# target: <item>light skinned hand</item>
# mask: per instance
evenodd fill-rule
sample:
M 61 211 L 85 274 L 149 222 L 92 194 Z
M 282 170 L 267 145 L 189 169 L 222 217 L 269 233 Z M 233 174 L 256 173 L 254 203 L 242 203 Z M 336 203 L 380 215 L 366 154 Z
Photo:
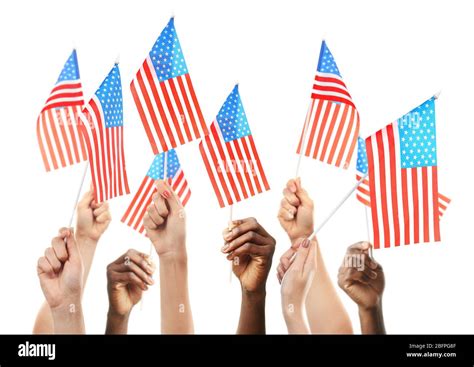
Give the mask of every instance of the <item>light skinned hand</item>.
M 141 300 L 143 291 L 146 291 L 154 282 L 152 278 L 155 268 L 154 264 L 149 260 L 149 256 L 135 250 L 131 249 L 107 266 L 107 286 L 109 301 L 109 312 L 119 316 L 125 316 L 129 315 L 133 307 Z
M 282 307 L 284 308 L 284 312 L 291 313 L 297 311 L 302 312 L 305 301 L 316 272 L 317 263 L 316 252 L 317 241 L 315 240 L 303 239 L 295 254 L 288 259 L 289 266 L 281 281 L 281 285 Z
M 186 233 L 185 212 L 181 203 L 177 195 L 165 181 L 160 180 L 155 183 L 157 191 L 154 195 L 152 204 L 147 208 L 147 212 L 144 217 L 144 226 L 147 234 L 154 246 L 159 256 L 163 256 L 172 255 L 181 258 L 186 256 L 186 249 L 185 245 Z
M 309 237 L 313 233 L 314 227 L 314 205 L 306 190 L 301 187 L 301 178 L 296 179 L 290 179 L 287 183 L 283 191 L 283 197 L 280 204 L 280 208 L 278 213 L 278 217 L 280 224 L 287 233 L 292 244 L 299 240 Z
M 348 294 L 351 299 L 358 305 L 360 309 L 369 310 L 381 306 L 382 297 L 385 285 L 384 273 L 381 265 L 369 256 L 369 250 L 372 245 L 367 242 L 358 242 L 348 248 L 343 263 L 339 269 L 338 278 L 338 284 L 343 291 Z
M 74 235 L 73 229 L 61 228 L 58 236 L 53 238 L 51 242 L 51 246 L 46 249 L 44 256 L 39 258 L 37 266 L 37 272 L 42 290 L 47 302 L 52 310 L 61 307 L 80 302 L 82 296 L 83 282 L 83 266 L 81 256 L 78 250 Z
M 247 218 L 245 219 L 232 221 L 230 224 L 231 231 L 228 226 L 223 232 L 223 238 L 225 243 L 221 250 L 226 255 L 228 260 L 232 261 L 234 273 L 240 281 L 243 290 L 247 292 L 258 292 L 265 291 L 266 282 L 271 265 L 276 243 L 275 239 L 259 224 L 255 218 Z
M 90 190 L 86 192 L 78 203 L 77 210 L 76 235 L 79 240 L 88 239 L 97 242 L 108 227 L 111 221 L 111 216 L 108 202 L 97 203 L 94 198 L 94 189 L 92 184 Z

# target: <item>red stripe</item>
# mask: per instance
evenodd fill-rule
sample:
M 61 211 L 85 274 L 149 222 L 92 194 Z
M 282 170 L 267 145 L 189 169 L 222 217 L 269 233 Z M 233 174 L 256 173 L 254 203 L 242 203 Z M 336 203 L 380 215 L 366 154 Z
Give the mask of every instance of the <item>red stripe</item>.
M 332 165 L 332 161 L 334 157 L 337 146 L 342 134 L 343 128 L 347 121 L 347 114 L 349 109 L 349 105 L 345 105 L 344 108 L 342 116 L 339 122 L 335 137 L 327 162 Z
M 52 89 L 51 94 L 55 93 L 55 92 L 67 89 L 81 89 L 82 87 L 82 86 L 80 82 L 76 82 L 78 83 L 73 83 L 61 84 L 56 86 Z
M 429 230 L 430 226 L 429 225 L 430 220 L 429 205 L 429 201 L 428 203 L 429 198 L 428 191 L 429 193 L 428 184 L 428 176 L 427 167 L 422 167 L 421 172 L 422 170 L 422 181 L 423 203 L 423 228 L 424 242 L 429 242 L 430 240 Z
M 92 121 L 87 107 L 83 112 L 86 119 L 85 123 L 82 119 L 83 118 L 79 119 L 79 128 L 80 132 L 83 137 L 86 144 L 87 149 L 89 158 L 89 165 L 91 173 L 93 185 L 94 185 L 94 198 L 97 202 L 99 195 L 98 197 L 99 192 L 98 188 L 101 188 L 97 181 L 100 181 L 100 177 L 96 177 L 94 169 L 95 162 L 93 161 L 92 148 L 92 143 L 94 144 L 96 155 L 97 153 L 97 147 L 96 142 L 93 135 L 89 135 L 89 132 L 85 126 L 86 122 L 89 127 Z M 91 130 L 92 134 L 95 134 L 95 130 L 92 126 Z M 93 141 L 91 143 L 91 137 Z
M 253 166 L 253 164 L 252 157 L 249 150 L 246 137 L 240 139 L 246 156 L 246 159 L 243 160 L 246 162 L 251 162 Z M 262 189 L 259 181 L 258 174 L 254 174 L 252 178 L 255 185 L 258 193 L 262 193 Z M 258 159 L 258 155 L 254 158 Z M 248 173 L 248 168 L 247 171 Z
M 167 108 L 168 111 L 171 116 L 172 121 L 176 131 L 179 141 L 181 145 L 185 143 L 181 130 L 181 127 L 179 126 L 178 119 L 176 115 L 176 112 L 172 103 L 165 84 L 169 81 L 164 81 L 166 82 L 160 82 L 159 85 L 161 89 Z
M 347 90 L 338 87 L 326 86 L 325 86 L 318 84 L 315 83 L 313 86 L 313 91 L 317 93 L 318 91 L 325 92 L 334 92 L 346 95 L 349 99 L 351 97 Z
M 41 131 L 41 127 L 43 114 L 40 114 L 40 115 L 37 120 L 37 139 L 38 141 L 41 154 L 46 171 L 50 171 L 51 169 L 47 158 L 47 154 L 42 140 Z M 46 132 L 44 132 L 44 133 L 46 137 Z
M 104 134 L 102 122 L 101 118 L 100 113 L 94 99 L 92 99 L 89 105 L 93 112 L 97 122 L 97 124 L 93 130 L 93 138 L 96 155 L 96 159 L 100 161 L 93 162 L 96 168 L 97 166 L 98 175 L 97 173 L 99 184 L 99 197 L 98 201 L 101 202 L 107 200 L 108 194 L 107 190 L 108 180 L 107 175 L 103 175 L 106 168 L 105 155 Z M 99 151 L 101 151 L 101 155 L 102 161 L 99 160 Z M 102 177 L 104 181 L 102 184 Z M 98 130 L 98 136 L 96 135 Z
M 75 92 L 73 91 L 67 91 L 67 92 L 55 94 L 56 95 L 52 95 L 47 99 L 46 104 L 47 104 L 52 101 L 59 99 L 71 98 L 83 97 L 83 95 L 82 91 Z M 67 101 L 63 101 L 63 103 L 65 102 Z M 70 102 L 74 102 L 76 101 L 72 101 Z
M 66 107 L 75 106 L 81 106 L 83 105 L 83 101 L 65 101 L 61 102 L 53 103 L 47 105 L 43 108 L 42 112 L 48 110 L 56 108 Z
M 188 98 L 187 92 L 184 85 L 182 78 L 182 76 L 178 76 L 177 79 L 180 90 L 185 103 L 186 109 L 191 120 L 191 125 L 193 129 L 194 135 L 196 138 L 201 136 L 200 135 L 193 111 Z
M 335 107 L 332 117 L 330 124 L 329 122 L 329 127 L 327 132 L 325 138 L 322 150 L 320 157 L 321 161 L 325 161 L 324 160 L 326 153 L 327 148 L 331 139 L 334 128 L 339 115 L 339 111 L 341 106 L 342 105 L 338 104 Z
M 77 126 L 76 119 L 75 121 L 75 117 L 74 113 L 72 118 L 69 110 L 71 109 L 67 108 L 65 110 L 67 120 L 67 124 L 68 128 L 71 138 L 72 147 L 73 153 L 74 151 L 75 162 L 80 162 L 81 158 L 79 154 L 78 145 L 78 141 L 80 140 L 80 136 L 77 136 L 75 131 L 74 130 L 73 126 Z
M 234 155 L 231 144 L 233 144 L 237 152 L 239 161 L 240 161 L 242 166 L 244 170 L 243 174 L 245 175 L 249 188 L 253 196 L 253 190 L 245 163 L 242 156 L 241 157 L 241 152 L 238 144 L 236 140 L 225 143 L 227 151 L 229 155 L 232 162 L 235 162 L 235 173 L 237 178 L 239 182 L 239 186 L 240 186 L 243 192 L 244 198 L 246 199 L 248 198 L 248 194 L 246 189 L 242 178 L 242 174 L 239 168 L 240 167 L 237 163 L 237 160 Z
M 402 194 L 403 209 L 404 227 L 404 244 L 407 245 L 410 243 L 410 220 L 409 205 L 408 201 L 409 199 L 408 194 L 407 169 L 401 169 Z
M 184 199 L 180 200 L 182 201 L 182 205 L 185 206 L 186 206 L 187 202 L 188 202 L 191 195 L 191 191 L 189 190 L 188 189 L 186 196 L 185 195 Z
M 50 126 L 52 131 L 53 137 L 57 150 L 61 162 L 61 166 L 64 167 L 66 165 L 62 149 L 60 143 L 59 137 L 56 129 L 55 122 L 51 109 L 47 111 L 48 117 L 49 122 L 50 120 Z
M 332 77 L 322 76 L 317 74 L 315 77 L 315 84 L 316 82 L 335 83 L 343 86 L 346 90 L 347 88 L 345 84 L 342 80 Z
M 113 128 L 109 128 L 106 130 L 110 130 L 110 135 L 112 136 L 111 149 L 111 156 L 109 156 L 109 161 L 112 161 L 113 173 L 114 177 L 113 182 L 113 195 L 117 197 L 118 190 L 117 183 L 118 185 L 120 175 L 118 170 L 119 166 L 119 161 L 118 163 L 119 158 L 116 154 L 117 147 L 116 146 L 118 142 L 118 129 Z
M 394 138 L 393 125 L 389 125 L 387 128 L 388 144 L 390 159 L 389 158 L 390 168 L 390 177 L 392 213 L 394 226 L 393 230 L 394 234 L 394 242 L 395 246 L 400 246 L 400 230 L 398 208 L 398 200 L 397 175 L 396 157 L 395 146 L 395 142 Z
M 207 135 L 208 134 L 208 130 L 206 124 L 205 126 L 205 121 L 201 111 L 200 106 L 197 100 L 197 99 L 191 79 L 189 75 L 190 74 L 185 74 L 186 79 L 189 91 L 191 95 L 193 102 L 193 104 L 197 112 L 199 121 L 200 121 L 201 127 L 205 135 Z
M 370 207 L 370 202 L 368 201 L 364 198 L 358 194 L 356 194 L 357 199 L 363 204 L 369 207 Z
M 191 141 L 192 137 L 189 129 L 188 122 L 185 115 L 184 110 L 182 106 L 174 83 L 174 79 L 173 78 L 168 80 L 173 96 L 175 102 L 177 106 L 179 113 L 180 113 L 179 120 L 184 128 L 187 139 L 187 141 Z
M 411 168 L 412 178 L 412 189 L 413 211 L 413 215 L 414 219 L 413 223 L 414 233 L 414 243 L 419 243 L 419 210 L 418 189 L 418 185 L 417 168 Z
M 223 145 L 219 135 L 218 134 L 215 126 L 214 124 L 214 129 L 211 129 L 211 134 L 212 136 L 220 156 L 222 161 L 227 165 L 228 163 L 225 154 Z M 232 174 L 228 172 L 228 167 L 225 167 L 226 172 L 228 180 L 230 184 L 232 190 L 236 198 L 237 202 L 241 200 L 237 187 L 233 178 Z
M 357 111 L 353 108 L 351 108 L 351 113 L 349 121 L 349 125 L 344 136 L 338 156 L 336 162 L 336 167 L 340 167 L 343 158 L 346 151 L 346 149 L 355 120 L 358 116 L 357 115 Z M 349 150 L 349 154 L 347 156 L 347 161 L 344 163 L 346 167 L 350 159 L 354 150 L 357 139 L 358 134 L 354 134 Z
M 78 130 L 78 135 L 83 159 L 86 160 L 88 157 L 86 144 L 85 140 L 85 136 L 79 131 Z M 75 121 L 77 127 L 79 127 L 79 115 L 78 115 L 80 111 L 79 110 L 77 107 L 73 107 L 74 115 L 74 123 Z
M 151 132 L 150 127 L 147 121 L 143 107 L 137 93 L 135 86 L 135 80 L 132 80 L 130 87 L 131 88 L 131 92 L 141 120 L 152 148 L 154 154 L 158 154 L 159 152 L 158 148 L 156 144 L 153 136 Z M 160 138 L 160 143 L 164 143 L 163 142 Z M 153 113 L 155 112 L 151 111 L 149 112 L 155 114 Z M 137 80 L 138 78 L 138 73 L 137 75 Z
M 372 143 L 373 137 L 366 138 L 366 148 L 368 164 L 369 179 L 370 191 L 370 200 L 372 221 L 372 225 L 374 233 L 374 248 L 376 249 L 380 248 L 380 235 L 379 230 L 377 208 L 377 204 L 375 188 L 374 165 L 375 165 L 372 147 Z
M 309 122 L 309 126 L 312 125 L 310 134 L 308 138 L 305 154 L 305 156 L 310 156 L 310 152 L 313 142 L 315 136 L 315 132 L 318 126 L 320 117 L 322 111 L 322 107 L 324 103 L 324 102 L 319 100 L 317 102 L 313 100 L 312 104 L 314 109 L 314 104 L 317 104 L 316 109 L 317 107 L 314 120 Z
M 318 155 L 319 150 L 321 146 L 321 142 L 323 133 L 326 127 L 326 125 L 328 121 L 328 116 L 333 105 L 332 102 L 328 101 L 326 105 L 321 125 L 316 142 L 316 144 L 313 153 L 313 159 L 316 159 Z
M 348 168 L 351 159 L 356 147 L 357 139 L 357 138 L 359 134 L 359 118 L 357 110 L 353 109 L 352 110 L 355 115 L 357 119 L 356 125 L 355 134 L 353 134 L 352 141 L 348 151 L 347 157 L 345 162 L 343 168 Z M 351 123 L 349 131 L 353 130 L 352 129 L 353 121 L 351 118 Z M 340 151 L 344 152 L 346 148 L 346 145 L 344 145 L 340 148 L 345 149 Z M 347 134 L 348 138 L 351 134 Z M 341 154 L 341 158 L 342 160 L 342 156 Z
M 386 167 L 385 160 L 385 147 L 383 142 L 382 129 L 376 133 L 377 146 L 379 161 L 379 175 L 380 183 L 382 215 L 384 235 L 384 247 L 390 247 L 390 227 L 388 218 L 387 197 L 387 187 L 385 167 Z
M 151 198 L 155 189 L 154 184 L 154 180 L 147 176 L 144 180 L 146 180 L 146 185 L 139 202 L 132 214 L 132 215 L 128 222 L 131 227 L 132 225 L 135 230 L 138 226 L 142 224 L 144 215 L 148 207 L 151 203 Z M 138 198 L 140 197 L 137 193 L 136 197 Z M 132 224 L 135 223 L 135 225 Z
M 433 211 L 434 238 L 433 240 L 437 242 L 441 240 L 440 235 L 439 221 L 440 217 L 439 204 L 438 181 L 437 172 L 437 166 L 433 166 L 431 169 L 432 179 Z
M 120 170 L 122 178 L 124 183 L 124 188 L 121 184 L 120 186 L 120 195 L 122 195 L 122 189 L 123 189 L 125 194 L 129 194 L 130 192 L 128 181 L 128 177 L 126 168 L 125 159 L 124 149 L 123 134 L 123 125 L 121 128 L 120 126 L 122 139 L 121 144 L 120 160 L 121 164 Z
M 355 108 L 355 107 L 351 100 L 344 98 L 336 96 L 331 95 L 327 95 L 313 92 L 311 96 L 311 98 L 315 99 L 326 100 L 332 102 L 337 102 L 346 104 L 350 105 Z
M 210 137 L 206 136 L 203 141 L 201 141 L 199 145 L 199 149 L 209 177 L 220 206 L 221 208 L 225 206 L 224 202 L 217 185 L 216 179 L 213 174 L 208 157 L 203 147 L 204 142 L 208 147 L 210 150 Z M 212 126 L 211 129 L 212 131 Z
M 132 201 L 128 207 L 121 220 L 121 221 L 125 223 L 126 222 L 126 218 L 129 216 L 131 211 L 141 194 L 141 193 L 149 179 L 148 175 L 147 177 L 146 175 L 145 177 L 142 181 L 137 192 L 133 198 Z
M 67 157 L 70 165 L 74 164 L 74 159 L 73 161 L 72 152 L 69 143 L 69 139 L 68 139 L 65 127 L 64 128 L 65 123 L 68 124 L 68 121 L 64 121 L 62 117 L 61 112 L 57 110 L 55 110 L 56 117 L 58 121 L 62 139 L 65 147 Z M 67 111 L 67 107 L 65 110 Z
M 177 187 L 179 187 L 179 185 L 183 179 L 184 177 L 184 172 L 181 170 L 180 174 L 176 177 L 174 179 L 172 185 L 173 190 L 176 190 Z
M 308 132 L 309 127 L 310 123 L 309 118 L 310 118 L 312 109 L 315 102 L 314 100 L 311 100 L 310 107 L 309 107 L 306 115 L 305 122 L 303 128 L 298 145 L 297 150 L 297 154 L 300 154 L 303 142 L 303 140 Z
M 250 143 L 251 148 L 257 164 L 260 175 L 260 177 L 266 190 L 269 190 L 270 188 L 264 171 L 256 148 L 253 137 L 251 134 L 248 138 Z

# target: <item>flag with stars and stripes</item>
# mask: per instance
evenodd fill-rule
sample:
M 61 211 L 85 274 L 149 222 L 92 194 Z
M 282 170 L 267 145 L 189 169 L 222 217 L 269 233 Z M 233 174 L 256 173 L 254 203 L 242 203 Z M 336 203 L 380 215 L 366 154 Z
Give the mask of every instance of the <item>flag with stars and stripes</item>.
M 195 92 L 174 25 L 174 17 L 169 22 L 162 32 L 131 83 L 131 92 L 154 154 L 166 151 L 207 135 L 208 131 Z
M 388 125 L 366 139 L 367 161 L 369 177 L 371 215 L 374 238 L 374 248 L 397 246 L 425 242 L 435 242 L 440 241 L 440 196 L 438 190 L 435 101 L 433 97 L 394 122 Z
M 155 181 L 160 180 L 166 180 L 177 195 L 181 201 L 183 206 L 186 205 L 191 195 L 191 192 L 178 158 L 176 151 L 173 148 L 172 150 L 156 155 L 145 177 L 142 181 L 137 192 L 133 198 L 129 206 L 123 216 L 121 221 L 140 233 L 144 233 L 143 219 L 148 207 L 152 202 L 152 195 L 156 192 Z
M 100 202 L 129 193 L 129 189 L 125 161 L 123 141 L 123 119 L 122 88 L 119 67 L 116 63 L 80 115 L 80 128 L 86 142 L 93 184 L 95 189 L 95 199 Z
M 42 158 L 46 171 L 49 171 L 75 164 L 87 160 L 86 146 L 78 129 L 78 114 L 81 110 L 84 104 L 82 87 L 79 72 L 76 50 L 74 50 L 66 62 L 58 79 L 37 120 L 37 138 Z
M 237 84 L 221 108 L 216 118 L 211 125 L 210 134 L 203 139 L 198 146 L 220 207 L 233 204 L 270 189 L 255 145 L 241 100 Z
M 365 177 L 357 188 L 356 197 L 360 202 L 370 208 L 370 186 L 368 176 L 368 168 L 366 146 L 365 140 L 360 137 L 358 139 L 358 148 L 356 170 L 356 179 L 358 183 L 363 177 Z M 438 194 L 439 202 L 439 210 L 440 220 L 448 206 L 451 201 L 448 197 L 443 195 L 440 193 Z
M 339 167 L 348 168 L 355 148 L 359 131 L 359 115 L 340 73 L 332 54 L 323 40 L 321 48 L 318 65 L 313 85 L 311 100 L 297 149 L 297 153 Z

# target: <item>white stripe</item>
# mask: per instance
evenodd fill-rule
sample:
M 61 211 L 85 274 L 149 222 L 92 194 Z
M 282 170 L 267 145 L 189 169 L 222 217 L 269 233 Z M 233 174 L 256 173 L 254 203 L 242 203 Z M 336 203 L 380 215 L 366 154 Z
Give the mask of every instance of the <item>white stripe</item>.
M 390 164 L 390 152 L 389 147 L 390 145 L 388 135 L 387 128 L 382 129 L 382 136 L 384 148 L 385 172 L 386 194 L 386 205 L 388 221 L 389 228 L 390 242 L 389 240 L 390 245 L 395 244 L 395 221 L 393 215 L 393 211 L 392 198 L 394 193 L 392 192 L 391 183 L 392 174 Z
M 381 193 L 379 161 L 377 141 L 375 133 L 366 143 L 371 144 L 373 154 L 374 166 L 374 172 L 373 172 L 375 192 L 375 202 L 371 205 L 376 204 L 377 223 L 376 224 L 379 234 L 380 248 L 384 247 L 384 242 L 383 221 L 382 208 L 381 201 L 382 203 Z
M 48 102 L 44 107 L 44 109 L 48 108 L 52 105 L 60 103 L 66 104 L 74 102 L 80 102 L 83 100 L 83 96 L 78 96 L 80 97 L 76 97 L 58 98 Z
M 401 152 L 400 139 L 398 125 L 397 121 L 392 123 L 396 162 L 396 182 L 397 196 L 398 214 L 400 230 L 400 246 L 404 243 L 405 234 L 407 229 L 404 223 L 403 195 L 402 185 L 401 170 Z
M 434 219 L 433 198 L 432 181 L 432 169 L 431 167 L 427 167 L 427 186 L 428 190 L 427 191 L 428 213 L 429 235 L 429 242 L 434 242 L 435 240 Z
M 345 164 L 349 165 L 352 157 L 350 148 L 352 144 L 357 138 L 359 134 L 359 118 L 358 111 L 351 106 L 350 108 L 351 115 L 347 115 L 352 117 L 352 126 L 347 142 L 345 149 L 342 156 L 341 162 L 343 167 L 347 168 Z M 337 151 L 337 155 L 342 149 L 342 142 L 345 135 L 342 135 L 340 141 L 341 145 Z M 349 120 L 344 128 L 344 134 L 348 129 L 349 124 L 351 120 Z M 355 149 L 351 151 L 354 154 Z M 352 114 L 353 111 L 353 116 Z
M 192 110 L 192 112 L 195 118 L 196 125 L 197 125 L 200 136 L 195 138 L 197 138 L 202 137 L 206 135 L 206 131 L 204 130 L 200 120 L 198 111 L 196 106 L 192 97 L 191 88 L 189 84 L 189 83 L 193 84 L 190 78 L 188 79 L 191 81 L 188 83 L 186 78 L 183 75 L 182 79 L 186 94 Z
M 191 116 L 186 106 L 185 100 L 178 81 L 178 77 L 182 81 L 183 81 L 181 76 L 179 76 L 173 81 L 177 96 L 183 111 L 183 116 L 178 115 L 178 120 L 183 132 L 183 138 L 185 139 L 185 143 L 191 141 L 197 138 L 194 133 L 191 120 Z M 187 126 L 190 134 L 190 138 L 188 139 L 186 132 L 185 126 Z M 185 79 L 184 82 L 185 85 Z
M 313 127 L 312 125 L 316 125 L 316 128 L 313 135 L 313 140 L 310 147 L 309 153 L 312 157 L 316 148 L 317 139 L 319 132 L 322 127 L 321 125 L 325 125 L 323 121 L 325 113 L 327 107 L 329 102 L 325 100 L 317 100 L 319 101 L 315 103 L 314 114 L 314 115 L 311 120 L 312 121 L 311 128 L 308 130 L 311 131 Z M 317 107 L 320 103 L 321 105 L 321 109 L 318 120 L 314 122 L 314 119 L 316 116 Z M 316 155 L 316 159 L 319 155 L 319 152 L 317 157 Z
M 46 132 L 45 133 L 49 136 L 51 144 L 52 149 L 54 153 L 52 154 L 56 159 L 57 165 L 58 167 L 62 167 L 62 165 L 59 152 L 60 152 L 60 147 L 57 146 L 56 141 L 54 137 L 52 126 L 56 127 L 56 132 L 60 134 L 56 125 L 56 122 L 54 116 L 54 111 L 49 111 L 53 116 L 51 121 L 48 112 L 44 115 L 45 119 Z
M 48 131 L 48 124 L 46 118 L 46 113 L 42 112 L 39 117 L 40 121 L 40 138 L 43 144 L 44 150 L 46 157 L 46 159 L 48 163 L 51 170 L 54 170 L 55 168 L 53 164 L 53 160 L 47 142 L 46 137 L 49 137 L 51 141 L 52 136 L 51 135 Z M 42 125 L 46 123 L 46 128 Z
M 249 138 L 246 138 L 246 143 L 248 139 L 248 148 L 250 156 L 251 161 L 253 165 L 252 167 L 254 172 L 253 180 L 254 182 L 258 182 L 260 185 L 260 191 L 258 191 L 256 187 L 256 192 L 260 193 L 266 191 L 266 190 L 263 178 L 265 173 L 261 171 L 257 163 L 259 161 L 260 161 L 259 157 L 258 152 L 255 147 L 255 152 L 254 152 L 250 143 Z M 252 175 L 252 172 L 249 173 Z

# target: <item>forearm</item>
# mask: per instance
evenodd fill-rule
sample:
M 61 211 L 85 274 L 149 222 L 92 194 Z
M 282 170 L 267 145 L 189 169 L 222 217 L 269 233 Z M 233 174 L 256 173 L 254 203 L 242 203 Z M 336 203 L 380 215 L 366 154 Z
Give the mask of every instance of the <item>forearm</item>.
M 109 309 L 107 316 L 107 321 L 105 334 L 127 334 L 128 330 L 128 323 L 130 314 L 120 315 Z
M 87 237 L 78 235 L 77 234 L 76 239 L 81 256 L 83 262 L 84 270 L 84 285 L 85 285 L 91 268 L 98 242 Z
M 317 270 L 306 300 L 306 310 L 310 329 L 313 334 L 349 334 L 353 333 L 353 328 L 348 314 L 332 282 L 325 266 L 319 246 L 317 246 Z
M 189 297 L 187 273 L 187 260 L 186 256 L 177 256 L 174 254 L 160 256 L 160 284 L 161 306 L 161 330 L 163 334 L 190 334 L 194 333 L 194 328 L 192 314 Z
M 265 304 L 266 292 L 263 291 L 252 293 L 242 290 L 242 297 L 241 310 L 237 334 L 266 334 L 265 321 Z
M 295 306 L 290 304 L 288 305 L 283 305 L 284 308 L 283 311 L 285 322 L 287 326 L 288 332 L 290 334 L 310 334 L 310 331 L 306 322 L 304 318 L 304 312 L 302 311 L 302 307 L 293 307 Z
M 362 334 L 386 334 L 383 316 L 382 304 L 370 309 L 365 309 L 359 308 L 359 315 L 361 326 L 361 330 Z
M 54 334 L 85 334 L 85 328 L 82 307 L 80 300 L 77 300 L 66 303 L 62 306 L 55 308 L 51 310 L 53 320 L 54 330 Z
M 37 315 L 33 329 L 33 334 L 54 334 L 54 329 L 52 313 L 48 303 L 44 301 L 40 308 L 40 309 Z

